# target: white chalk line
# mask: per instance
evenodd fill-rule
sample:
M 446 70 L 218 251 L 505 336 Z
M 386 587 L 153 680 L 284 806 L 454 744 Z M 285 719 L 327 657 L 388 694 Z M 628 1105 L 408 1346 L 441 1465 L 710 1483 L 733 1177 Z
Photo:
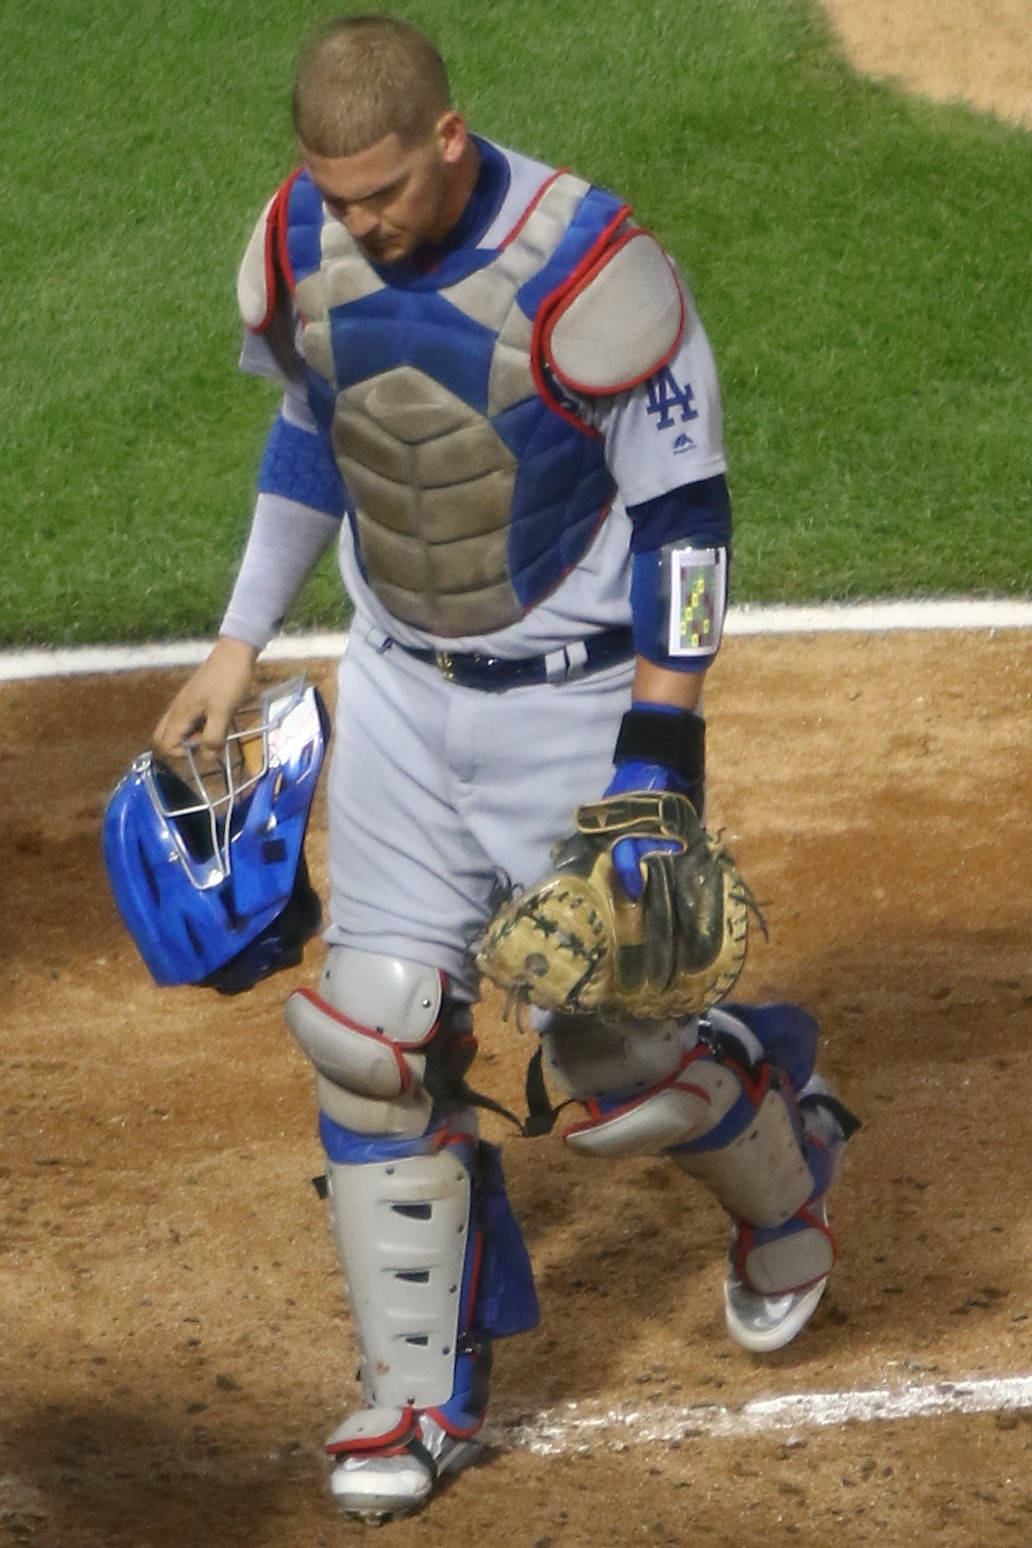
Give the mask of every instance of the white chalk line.
M 922 1419 L 941 1416 L 1032 1410 L 1032 1375 L 1028 1375 L 836 1392 L 807 1392 L 749 1401 L 736 1408 L 702 1402 L 684 1407 L 651 1405 L 632 1408 L 598 1408 L 571 1402 L 563 1407 L 490 1421 L 483 1434 L 484 1440 L 507 1449 L 525 1449 L 544 1456 L 599 1450 L 620 1451 L 646 1444 L 671 1444 L 691 1438 L 738 1438 L 766 1434 L 789 1434 L 859 1422 Z
M 894 601 L 802 606 L 754 606 L 747 603 L 729 610 L 724 633 L 731 636 L 911 630 L 997 629 L 1032 628 L 1032 600 L 1014 599 L 981 600 L 963 599 Z M 0 681 L 192 666 L 204 660 L 211 647 L 211 639 L 161 642 L 131 646 L 90 646 L 58 649 L 40 648 L 0 652 Z M 284 661 L 337 658 L 347 649 L 347 632 L 280 635 L 264 650 L 263 660 Z

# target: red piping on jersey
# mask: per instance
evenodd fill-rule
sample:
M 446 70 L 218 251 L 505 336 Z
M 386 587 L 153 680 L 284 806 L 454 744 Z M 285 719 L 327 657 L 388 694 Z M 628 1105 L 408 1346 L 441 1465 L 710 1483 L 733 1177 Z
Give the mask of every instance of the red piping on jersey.
M 543 323 L 540 345 L 552 371 L 561 382 L 573 390 L 590 394 L 599 390 L 581 383 L 566 375 L 558 368 L 551 350 L 551 339 L 554 328 L 569 305 L 592 283 L 623 247 L 643 234 L 655 240 L 651 233 L 640 227 L 633 227 L 596 258 L 587 272 L 576 271 L 557 294 L 549 300 L 546 317 Z M 674 340 L 668 350 L 645 370 L 633 377 L 605 389 L 606 396 L 629 390 L 646 380 L 670 360 L 678 347 L 683 333 L 686 313 L 684 297 L 680 285 L 677 285 L 680 313 L 680 320 Z M 665 253 L 663 258 L 673 272 Z

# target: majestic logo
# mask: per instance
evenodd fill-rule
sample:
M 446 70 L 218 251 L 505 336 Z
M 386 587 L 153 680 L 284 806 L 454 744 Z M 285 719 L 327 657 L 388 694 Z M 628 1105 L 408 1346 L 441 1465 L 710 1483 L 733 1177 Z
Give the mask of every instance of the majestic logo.
M 690 382 L 680 386 L 669 367 L 664 367 L 648 381 L 647 414 L 657 416 L 656 430 L 664 430 L 673 426 L 676 422 L 685 423 L 699 417 L 694 405 L 694 394 Z M 675 411 L 679 411 L 679 421 L 675 419 Z
M 675 455 L 681 454 L 695 449 L 696 443 L 686 432 L 683 432 L 676 437 L 674 444 L 674 451 Z

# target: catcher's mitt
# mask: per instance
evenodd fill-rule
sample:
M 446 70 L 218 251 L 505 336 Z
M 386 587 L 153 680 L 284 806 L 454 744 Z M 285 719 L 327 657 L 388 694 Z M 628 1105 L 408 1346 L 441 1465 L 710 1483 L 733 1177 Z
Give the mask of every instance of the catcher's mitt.
M 728 995 L 745 962 L 749 911 L 760 913 L 730 854 L 701 824 L 687 798 L 671 792 L 643 792 L 613 796 L 577 809 L 577 832 L 553 846 L 554 869 L 539 882 L 497 910 L 476 955 L 479 967 L 493 982 L 542 1008 L 572 1013 L 616 1010 L 650 1019 L 696 1014 Z M 680 842 L 679 850 L 650 852 L 644 856 L 645 884 L 639 900 L 630 900 L 614 872 L 612 848 L 620 839 L 645 836 Z

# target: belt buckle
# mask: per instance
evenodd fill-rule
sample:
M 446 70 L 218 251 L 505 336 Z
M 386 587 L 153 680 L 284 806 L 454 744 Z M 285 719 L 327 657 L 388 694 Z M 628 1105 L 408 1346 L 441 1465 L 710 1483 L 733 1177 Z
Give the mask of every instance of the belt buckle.
M 434 663 L 445 680 L 454 681 L 455 677 L 454 663 L 451 652 L 434 649 Z

